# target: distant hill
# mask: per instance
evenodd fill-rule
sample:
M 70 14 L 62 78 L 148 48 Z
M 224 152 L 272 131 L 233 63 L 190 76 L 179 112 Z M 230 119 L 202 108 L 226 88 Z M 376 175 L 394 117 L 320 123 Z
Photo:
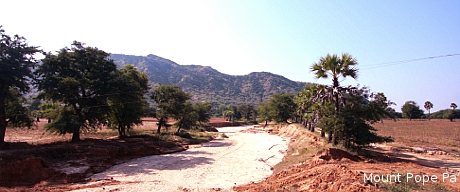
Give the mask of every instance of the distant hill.
M 149 80 L 157 87 L 158 83 L 165 84 L 172 84 L 179 85 L 185 91 L 191 93 L 193 101 L 197 102 L 202 101 L 210 102 L 214 105 L 223 104 L 232 104 L 236 105 L 244 103 L 256 103 L 266 101 L 275 93 L 296 93 L 310 83 L 292 81 L 282 76 L 266 72 L 254 72 L 247 75 L 239 76 L 224 74 L 208 66 L 192 65 L 180 65 L 170 60 L 153 55 L 143 56 L 135 56 L 119 54 L 112 54 L 111 57 L 118 66 L 122 67 L 127 64 L 134 64 L 139 70 L 144 72 L 149 76 Z

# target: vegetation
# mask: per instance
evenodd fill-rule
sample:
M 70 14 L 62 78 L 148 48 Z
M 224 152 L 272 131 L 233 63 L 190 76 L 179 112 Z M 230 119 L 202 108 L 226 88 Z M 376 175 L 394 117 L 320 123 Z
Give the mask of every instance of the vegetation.
M 48 130 L 56 131 L 61 134 L 69 133 L 73 133 L 72 142 L 80 141 L 80 130 L 83 128 L 96 128 L 106 123 L 109 112 L 108 98 L 114 94 L 114 87 L 116 87 L 115 77 L 116 73 L 116 66 L 112 61 L 108 59 L 109 54 L 96 48 L 90 47 L 84 47 L 84 44 L 74 41 L 71 48 L 62 48 L 57 54 L 47 53 L 36 73 L 38 77 L 38 88 L 41 92 L 41 96 L 46 99 L 54 102 L 58 102 L 64 105 L 58 117 L 51 123 L 47 125 Z
M 265 120 L 265 126 L 267 125 L 268 121 L 272 120 L 278 123 L 289 123 L 288 119 L 292 118 L 296 108 L 296 104 L 294 101 L 294 95 L 290 94 L 276 94 L 266 103 L 259 103 L 258 113 L 260 117 L 258 120 L 260 122 L 264 122 Z
M 357 63 L 356 59 L 352 56 L 348 54 L 342 54 L 341 58 L 337 54 L 332 55 L 328 54 L 326 57 L 322 57 L 319 62 L 315 63 L 311 68 L 311 71 L 314 72 L 317 79 L 322 78 L 332 78 L 332 87 L 325 86 L 321 88 L 325 92 L 324 98 L 327 98 L 330 102 L 334 104 L 334 111 L 336 118 L 340 110 L 339 106 L 341 101 L 339 99 L 343 98 L 342 95 L 343 91 L 350 91 L 345 88 L 340 86 L 339 81 L 339 77 L 345 78 L 349 76 L 355 79 L 357 78 L 357 71 L 354 67 Z M 333 128 L 328 135 L 332 136 L 332 143 L 335 144 L 336 134 L 336 128 Z M 334 123 L 336 127 L 339 125 Z
M 188 113 L 191 109 L 183 109 L 186 107 L 191 107 L 190 104 L 186 104 L 186 101 L 190 99 L 190 94 L 187 93 L 181 90 L 179 86 L 175 85 L 161 85 L 153 91 L 151 98 L 156 102 L 157 106 L 156 117 L 158 120 L 158 126 L 157 133 L 160 134 L 162 126 L 167 126 L 166 122 L 170 118 L 176 119 L 180 121 L 181 118 L 185 122 L 187 117 L 180 117 L 184 113 Z M 182 122 L 177 125 L 182 126 Z
M 406 101 L 404 105 L 403 105 L 401 109 L 402 111 L 402 117 L 404 118 L 408 118 L 409 120 L 422 118 L 422 117 L 424 114 L 422 110 L 420 108 L 415 101 Z
M 4 143 L 4 141 L 7 126 L 30 126 L 30 118 L 25 115 L 27 110 L 21 106 L 24 100 L 19 94 L 28 92 L 30 88 L 29 84 L 33 77 L 32 69 L 39 63 L 34 57 L 35 54 L 39 52 L 38 47 L 30 46 L 27 43 L 25 38 L 17 35 L 12 37 L 6 34 L 4 29 L 0 25 L 0 143 Z
M 142 124 L 141 117 L 143 117 L 149 106 L 145 97 L 144 96 L 147 92 L 149 88 L 147 75 L 138 71 L 133 65 L 127 65 L 118 71 L 114 81 L 116 85 L 113 91 L 117 93 L 110 96 L 108 102 L 110 109 L 108 121 L 110 127 L 118 130 L 120 139 L 126 137 L 126 132 L 130 130 L 133 126 Z
M 424 105 L 424 107 L 427 111 L 428 110 L 429 115 L 428 113 L 428 119 L 431 120 L 431 116 L 430 118 L 431 114 L 430 111 L 433 107 L 434 106 L 433 103 L 429 102 L 431 101 L 426 101 Z

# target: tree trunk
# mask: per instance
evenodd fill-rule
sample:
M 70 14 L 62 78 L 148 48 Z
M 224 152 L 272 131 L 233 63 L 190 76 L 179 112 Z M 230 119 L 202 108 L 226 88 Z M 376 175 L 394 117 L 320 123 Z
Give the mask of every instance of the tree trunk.
M 158 123 L 157 135 L 158 134 L 162 133 L 161 132 L 161 127 L 163 123 L 164 119 L 165 118 L 161 117 Z
M 6 107 L 4 94 L 0 95 L 0 143 L 4 143 L 5 142 L 4 138 L 5 138 L 6 129 L 7 125 L 6 116 Z
M 429 122 L 431 120 L 430 109 L 428 110 L 429 112 L 429 117 L 428 115 Z
M 80 127 L 77 128 L 73 130 L 72 141 L 70 142 L 76 142 L 81 141 L 80 136 Z
M 266 120 L 265 123 L 264 128 L 267 126 L 268 122 L 268 120 Z
M 332 131 L 329 131 L 327 138 L 327 142 L 330 143 L 331 143 L 333 134 Z
M 333 146 L 336 146 L 337 145 L 336 132 L 334 129 L 334 133 L 333 131 L 331 138 L 332 136 L 332 141 L 331 141 Z

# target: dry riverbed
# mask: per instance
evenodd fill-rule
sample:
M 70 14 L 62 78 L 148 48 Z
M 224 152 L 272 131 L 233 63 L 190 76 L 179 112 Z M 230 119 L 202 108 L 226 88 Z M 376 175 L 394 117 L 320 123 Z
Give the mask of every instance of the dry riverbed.
M 172 154 L 151 156 L 135 159 L 125 163 L 117 165 L 103 172 L 90 176 L 91 182 L 77 186 L 80 191 L 103 191 L 107 190 L 114 191 L 230 191 L 233 186 L 240 185 L 263 180 L 272 174 L 272 167 L 281 161 L 284 156 L 287 149 L 287 141 L 278 136 L 268 134 L 264 132 L 254 133 L 249 133 L 239 132 L 251 127 L 229 127 L 225 128 L 218 128 L 219 132 L 223 133 L 229 137 L 217 139 L 210 142 L 198 145 L 191 145 L 187 151 Z

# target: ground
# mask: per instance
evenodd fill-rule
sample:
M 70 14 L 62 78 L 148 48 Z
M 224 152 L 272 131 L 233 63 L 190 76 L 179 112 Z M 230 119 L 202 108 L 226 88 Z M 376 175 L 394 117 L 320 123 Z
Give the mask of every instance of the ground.
M 265 132 L 278 135 L 289 142 L 283 161 L 270 167 L 273 171 L 272 175 L 263 180 L 233 187 L 237 191 L 380 191 L 409 188 L 420 191 L 460 190 L 460 145 L 460 122 L 450 122 L 446 120 L 416 121 L 401 120 L 396 122 L 390 121 L 375 124 L 379 134 L 395 137 L 395 142 L 370 146 L 358 156 L 338 149 L 331 148 L 315 133 L 311 133 L 295 124 L 287 126 L 273 125 L 264 129 Z M 189 146 L 195 146 L 191 140 L 184 140 L 176 136 L 170 136 L 166 139 L 142 134 L 155 130 L 155 121 L 147 120 L 142 127 L 135 127 L 134 132 L 143 136 L 121 141 L 115 138 L 116 132 L 108 130 L 100 130 L 96 133 L 83 133 L 85 141 L 79 144 L 69 144 L 70 136 L 62 136 L 50 135 L 38 127 L 32 130 L 23 129 L 7 130 L 7 141 L 23 142 L 6 145 L 0 152 L 1 163 L 0 176 L 0 190 L 23 191 L 47 191 L 52 190 L 61 191 L 76 189 L 77 185 L 71 183 L 84 181 L 94 188 L 121 184 L 120 180 L 107 178 L 94 182 L 88 181 L 86 176 L 98 173 L 102 173 L 110 167 L 136 157 L 184 150 Z M 407 182 L 378 182 L 374 180 L 386 175 L 395 176 L 402 175 L 400 180 L 408 180 L 402 176 L 415 176 Z M 212 120 L 215 125 L 227 126 L 231 123 L 221 120 Z M 246 133 L 259 134 L 261 127 L 245 130 Z M 419 178 L 428 178 L 427 182 L 413 180 Z M 186 187 L 179 190 L 185 191 L 190 190 Z M 436 183 L 432 176 L 437 176 Z M 203 134 L 204 138 L 210 136 Z

